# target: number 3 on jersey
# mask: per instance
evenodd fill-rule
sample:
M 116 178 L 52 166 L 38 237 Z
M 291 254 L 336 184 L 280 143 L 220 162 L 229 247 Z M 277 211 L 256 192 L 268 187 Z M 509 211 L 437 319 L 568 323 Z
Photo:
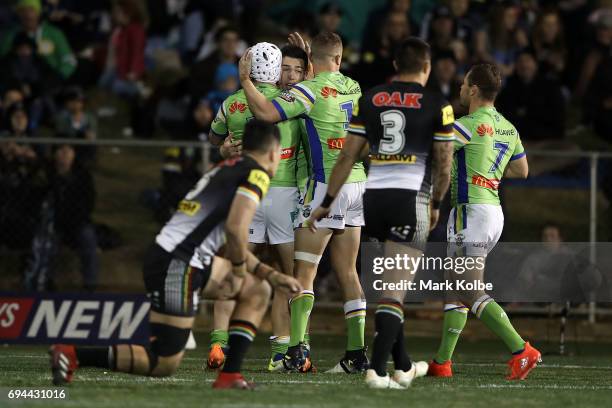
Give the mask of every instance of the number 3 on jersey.
M 380 114 L 381 123 L 384 129 L 383 134 L 383 138 L 380 142 L 378 152 L 382 154 L 392 155 L 401 153 L 405 145 L 405 136 L 404 132 L 406 121 L 404 114 L 398 110 L 389 110 L 381 113 Z

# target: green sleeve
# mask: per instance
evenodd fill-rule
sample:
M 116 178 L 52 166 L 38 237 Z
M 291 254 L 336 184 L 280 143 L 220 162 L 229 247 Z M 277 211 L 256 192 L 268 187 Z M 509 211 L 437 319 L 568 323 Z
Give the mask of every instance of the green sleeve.
M 220 137 L 224 139 L 228 135 L 228 130 L 225 112 L 225 100 L 220 107 L 218 111 L 216 116 L 213 121 L 211 127 L 212 132 Z
M 514 150 L 510 159 L 510 161 L 519 159 L 520 158 L 525 156 L 526 154 L 520 138 L 520 136 L 517 137 L 517 142 L 515 146 Z
M 57 29 L 53 28 L 49 33 L 53 41 L 56 48 L 55 57 L 59 71 L 64 78 L 69 78 L 76 69 L 76 60 L 68 43 L 63 33 Z
M 454 121 L 453 127 L 454 137 L 455 135 L 454 146 L 455 150 L 458 150 L 464 146 L 470 143 L 472 136 L 472 121 L 467 117 L 465 116 Z
M 277 97 L 271 101 L 281 116 L 282 121 L 297 117 L 305 113 L 309 113 L 315 102 L 315 98 L 314 94 L 306 84 L 303 82 L 294 86 L 289 91 L 284 91 Z

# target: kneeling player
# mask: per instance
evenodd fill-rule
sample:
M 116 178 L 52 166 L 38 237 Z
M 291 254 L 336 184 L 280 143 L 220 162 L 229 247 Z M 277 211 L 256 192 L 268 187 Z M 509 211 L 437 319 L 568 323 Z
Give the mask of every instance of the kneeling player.
M 226 160 L 203 176 L 192 191 L 182 200 L 176 213 L 160 232 L 145 258 L 143 274 L 148 295 L 151 299 L 150 325 L 152 341 L 148 346 L 128 344 L 91 348 L 66 345 L 53 345 L 50 350 L 54 384 L 69 383 L 78 366 L 91 366 L 147 376 L 168 376 L 173 374 L 181 362 L 185 345 L 192 327 L 200 290 L 203 286 L 203 296 L 212 299 L 235 299 L 237 303 L 229 327 L 229 346 L 232 351 L 213 386 L 215 388 L 251 388 L 239 372 L 243 358 L 256 333 L 256 329 L 267 309 L 270 293 L 268 282 L 278 289 L 294 293 L 302 289 L 297 281 L 259 262 L 255 256 L 247 250 L 248 228 L 259 202 L 268 190 L 270 176 L 274 175 L 280 159 L 279 133 L 275 126 L 252 120 L 247 126 L 243 141 L 244 157 Z

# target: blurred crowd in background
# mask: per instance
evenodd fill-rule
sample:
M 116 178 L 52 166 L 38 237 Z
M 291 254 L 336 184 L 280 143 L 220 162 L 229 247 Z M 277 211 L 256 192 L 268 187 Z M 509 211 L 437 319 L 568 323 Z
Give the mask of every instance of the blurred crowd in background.
M 581 144 L 567 138 L 569 110 L 579 117 L 575 124 L 590 128 L 601 140 L 612 141 L 612 0 L 439 0 L 315 0 L 308 2 L 298 0 L 14 0 L 0 3 L 0 137 L 29 137 L 42 135 L 67 139 L 97 139 L 99 118 L 113 117 L 117 109 L 113 100 L 128 104 L 128 120 L 120 126 L 115 137 L 204 140 L 220 103 L 239 87 L 237 61 L 248 46 L 262 40 L 283 44 L 289 32 L 297 31 L 307 40 L 323 29 L 340 33 L 344 43 L 343 72 L 360 82 L 363 90 L 393 78 L 393 47 L 409 36 L 419 36 L 432 44 L 432 74 L 428 86 L 439 90 L 454 106 L 458 117 L 467 111 L 457 103 L 463 75 L 475 61 L 493 61 L 501 66 L 505 83 L 497 104 L 499 110 L 518 127 L 527 149 L 578 150 Z M 96 286 L 98 263 L 95 248 L 100 245 L 100 233 L 91 218 L 96 194 L 91 174 L 96 165 L 95 147 L 59 145 L 54 148 L 4 142 L 0 144 L 0 246 L 33 248 L 26 264 L 32 278 L 26 286 L 36 287 L 37 271 L 49 263 L 59 242 L 74 248 L 81 261 L 85 287 Z M 200 174 L 194 149 L 170 149 L 162 172 L 168 186 L 166 205 L 156 210 L 158 220 L 163 222 L 173 204 Z M 106 92 L 111 96 L 93 110 L 87 101 L 91 92 Z

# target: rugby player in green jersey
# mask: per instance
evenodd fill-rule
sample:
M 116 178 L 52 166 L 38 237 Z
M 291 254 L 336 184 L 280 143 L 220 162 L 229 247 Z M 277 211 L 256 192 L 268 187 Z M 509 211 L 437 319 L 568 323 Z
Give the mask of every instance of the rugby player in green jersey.
M 492 64 L 480 64 L 473 67 L 465 77 L 460 93 L 461 103 L 469 108 L 469 114 L 457 120 L 454 125 L 455 140 L 455 155 L 451 175 L 452 208 L 447 227 L 450 256 L 486 257 L 499 240 L 503 228 L 504 218 L 497 189 L 502 178 L 527 178 L 529 166 L 517 129 L 494 108 L 494 100 L 501 86 L 501 76 L 498 68 Z M 541 354 L 517 333 L 503 309 L 483 290 L 478 291 L 457 290 L 446 293 L 443 333 L 440 347 L 429 368 L 428 375 L 440 377 L 452 377 L 451 357 L 460 334 L 466 323 L 469 310 L 503 341 L 513 356 L 509 362 L 509 379 L 524 379 L 541 359 Z M 459 277 L 468 281 L 483 280 L 484 269 L 475 268 L 460 275 L 447 271 L 446 280 L 451 282 Z
M 271 246 L 274 256 L 278 259 L 283 273 L 293 276 L 293 261 L 294 219 L 296 218 L 300 186 L 305 184 L 308 174 L 305 163 L 298 166 L 298 161 L 306 162 L 303 154 L 299 159 L 301 129 L 299 120 L 295 119 L 278 123 L 281 139 L 281 160 L 276 174 L 271 180 L 269 192 L 259 207 L 251 224 L 249 234 L 249 246 L 251 251 L 266 243 Z M 305 51 L 295 45 L 289 45 L 280 50 L 275 45 L 267 43 L 258 43 L 251 49 L 254 56 L 251 65 L 250 74 L 259 89 L 269 100 L 279 95 L 281 90 L 304 80 L 308 64 L 308 57 Z M 214 144 L 224 143 L 221 147 L 222 156 L 240 155 L 241 141 L 246 123 L 253 118 L 243 91 L 239 90 L 227 98 L 223 103 L 212 124 L 210 138 Z M 275 294 L 272 305 L 272 315 L 273 335 L 271 339 L 272 357 L 267 367 L 271 372 L 282 368 L 282 361 L 289 342 L 289 321 L 288 298 L 280 292 Z M 236 301 L 219 300 L 214 303 L 214 322 L 207 366 L 212 369 L 220 367 L 226 358 L 223 350 L 227 344 L 227 327 Z
M 249 75 L 252 53 L 247 51 L 240 62 L 240 78 L 251 111 L 259 119 L 275 123 L 302 116 L 307 136 L 306 152 L 310 159 L 312 175 L 309 180 L 298 220 L 298 227 L 295 232 L 294 275 L 303 285 L 305 291 L 291 299 L 291 330 L 289 347 L 283 363 L 288 370 L 308 371 L 311 365 L 304 339 L 309 318 L 314 302 L 313 284 L 318 264 L 325 249 L 329 243 L 332 266 L 338 277 L 343 292 L 345 317 L 348 332 L 345 356 L 330 372 L 349 373 L 365 371 L 369 365 L 364 346 L 364 335 L 366 304 L 356 270 L 356 261 L 359 248 L 361 227 L 363 223 L 362 196 L 364 190 L 366 177 L 362 162 L 355 164 L 351 173 L 331 208 L 329 216 L 317 223 L 318 230 L 313 233 L 305 222 L 309 218 L 311 210 L 321 205 L 327 189 L 327 181 L 342 148 L 354 107 L 362 94 L 358 83 L 339 72 L 342 59 L 342 43 L 338 34 L 323 32 L 314 38 L 311 45 L 310 57 L 315 77 L 295 85 L 288 91 L 271 100 L 258 90 Z M 298 40 L 305 46 L 299 35 L 293 34 L 292 41 Z

